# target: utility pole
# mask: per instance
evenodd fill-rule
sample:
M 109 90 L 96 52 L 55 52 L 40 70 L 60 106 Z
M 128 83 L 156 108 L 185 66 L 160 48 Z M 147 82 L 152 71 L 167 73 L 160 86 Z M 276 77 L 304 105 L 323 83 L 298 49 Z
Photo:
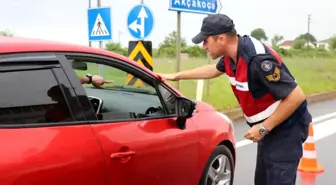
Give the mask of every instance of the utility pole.
M 308 29 L 306 37 L 307 47 L 309 46 L 309 42 L 310 28 L 311 18 L 311 14 L 308 14 Z
M 176 73 L 179 72 L 180 72 L 180 67 L 181 63 L 180 65 L 181 55 L 181 13 L 179 10 L 177 13 L 177 31 L 176 48 L 176 61 L 177 59 L 176 68 Z M 176 83 L 176 89 L 179 90 L 179 80 L 177 80 Z
M 103 67 L 103 65 L 99 64 L 98 67 L 98 71 L 100 76 L 104 77 L 103 70 L 104 72 Z M 99 48 L 102 49 L 103 49 L 103 42 L 101 41 L 99 41 Z M 101 7 L 101 0 L 97 0 L 97 7 Z
M 87 1 L 89 2 L 89 8 L 91 8 L 91 0 Z M 92 43 L 91 45 L 91 41 L 89 41 L 89 47 L 91 47 Z

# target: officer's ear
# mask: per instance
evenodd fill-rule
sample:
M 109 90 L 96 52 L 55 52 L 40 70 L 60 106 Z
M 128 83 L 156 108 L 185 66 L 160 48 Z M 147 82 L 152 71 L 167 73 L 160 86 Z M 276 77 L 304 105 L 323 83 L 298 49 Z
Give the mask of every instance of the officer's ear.
M 228 41 L 228 39 L 226 35 L 224 34 L 220 34 L 215 36 L 216 42 L 217 42 L 221 45 L 226 45 Z

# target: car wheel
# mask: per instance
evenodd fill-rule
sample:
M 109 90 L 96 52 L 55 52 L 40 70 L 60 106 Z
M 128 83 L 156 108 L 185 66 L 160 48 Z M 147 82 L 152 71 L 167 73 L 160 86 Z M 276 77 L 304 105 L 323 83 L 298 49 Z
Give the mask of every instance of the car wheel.
M 206 165 L 201 178 L 199 185 L 231 185 L 233 184 L 234 174 L 234 166 L 233 157 L 230 151 L 227 147 L 223 145 L 218 145 L 215 149 L 211 155 Z

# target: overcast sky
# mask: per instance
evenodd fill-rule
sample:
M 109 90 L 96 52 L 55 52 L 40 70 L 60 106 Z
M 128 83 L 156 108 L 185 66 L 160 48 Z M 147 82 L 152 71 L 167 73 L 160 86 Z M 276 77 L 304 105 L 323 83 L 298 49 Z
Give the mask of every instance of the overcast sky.
M 281 34 L 287 39 L 292 39 L 298 35 L 307 31 L 307 20 L 308 14 L 311 14 L 311 33 L 319 40 L 327 39 L 331 35 L 336 34 L 336 18 L 335 3 L 330 0 L 221 0 L 223 6 L 221 13 L 227 14 L 234 20 L 237 30 L 240 34 L 249 34 L 254 28 L 261 27 L 266 31 L 268 37 L 270 38 L 275 34 Z M 5 29 L 10 29 L 14 31 L 16 35 L 20 36 L 38 38 L 88 45 L 87 14 L 88 0 L 0 0 L 0 30 Z M 154 13 L 155 25 L 151 35 L 148 39 L 153 41 L 153 45 L 156 46 L 162 41 L 167 34 L 176 29 L 176 12 L 168 11 L 169 0 L 144 0 L 144 3 L 150 7 Z M 128 41 L 132 39 L 127 30 L 127 14 L 133 6 L 140 2 L 140 0 L 102 0 L 102 6 L 110 6 L 112 10 L 113 41 L 118 42 L 120 37 L 121 44 L 127 46 Z M 181 36 L 186 39 L 188 44 L 191 44 L 191 38 L 199 31 L 202 20 L 205 16 L 201 14 L 182 13 L 182 31 Z M 96 6 L 96 1 L 92 0 L 92 6 Z

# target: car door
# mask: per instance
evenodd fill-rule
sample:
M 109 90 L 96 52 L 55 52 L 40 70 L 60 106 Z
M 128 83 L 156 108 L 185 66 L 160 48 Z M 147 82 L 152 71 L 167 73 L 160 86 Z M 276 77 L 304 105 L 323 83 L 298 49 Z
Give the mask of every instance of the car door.
M 60 68 L 56 58 L 52 55 L 48 56 L 53 61 L 44 61 L 34 60 L 34 57 L 42 59 L 44 55 L 31 55 L 27 54 L 23 57 L 18 54 L 9 56 L 3 55 L 0 58 L 0 133 L 0 179 L 1 185 L 61 185 L 79 184 L 84 185 L 106 185 L 105 165 L 101 147 L 92 129 L 89 124 L 85 124 L 83 115 L 69 82 Z M 10 60 L 16 63 L 2 63 Z
M 186 130 L 182 130 L 177 128 L 175 119 L 169 118 L 164 119 L 118 122 L 110 123 L 110 121 L 102 122 L 92 125 L 93 129 L 97 134 L 98 138 L 102 145 L 106 158 L 108 170 L 108 179 L 109 185 L 116 184 L 124 185 L 143 184 L 154 184 L 167 185 L 172 184 L 181 185 L 194 180 L 192 175 L 197 167 L 198 147 L 198 135 L 197 130 L 193 124 L 188 121 Z
M 102 58 L 101 59 L 93 58 L 81 54 L 79 55 L 68 55 L 68 60 L 87 63 L 88 70 L 84 71 L 76 71 L 77 75 L 92 74 L 97 74 L 98 70 L 97 64 L 101 64 L 101 69 L 103 69 L 104 79 L 109 80 L 113 80 L 113 84 L 105 84 L 103 89 L 85 88 L 87 96 L 100 98 L 103 105 L 99 114 L 99 119 L 90 119 L 92 126 L 102 146 L 104 153 L 108 171 L 108 185 L 158 184 L 163 185 L 179 185 L 192 184 L 196 178 L 194 174 L 198 164 L 199 144 L 199 137 L 197 128 L 191 119 L 187 120 L 186 129 L 181 129 L 176 125 L 176 112 L 168 113 L 163 110 L 156 110 L 164 107 L 164 102 L 155 84 L 153 79 L 140 75 L 139 69 L 132 68 L 123 62 Z M 135 76 L 138 81 L 137 84 L 144 84 L 137 88 L 125 85 L 127 74 L 131 74 Z

